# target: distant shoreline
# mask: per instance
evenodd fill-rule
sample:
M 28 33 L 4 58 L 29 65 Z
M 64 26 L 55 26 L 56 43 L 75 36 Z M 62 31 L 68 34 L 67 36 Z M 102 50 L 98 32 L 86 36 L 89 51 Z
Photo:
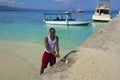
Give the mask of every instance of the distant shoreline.
M 48 11 L 53 12 L 51 11 L 60 12 L 64 12 L 69 10 L 53 10 L 41 9 L 36 9 L 24 8 L 17 7 L 13 7 L 2 5 L 0 5 L 0 11 L 38 11 L 42 12 L 43 10 L 43 12 Z M 84 10 L 84 12 L 93 11 L 95 10 Z M 75 12 L 75 10 L 70 10 L 71 12 Z M 115 11 L 119 12 L 118 11 L 120 10 L 112 10 Z M 111 12 L 112 12 L 112 11 L 111 11 Z

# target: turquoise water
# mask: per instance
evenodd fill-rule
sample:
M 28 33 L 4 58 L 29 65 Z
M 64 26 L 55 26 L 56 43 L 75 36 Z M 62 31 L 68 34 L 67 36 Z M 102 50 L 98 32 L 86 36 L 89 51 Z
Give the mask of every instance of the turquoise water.
M 88 11 L 90 12 L 77 13 L 73 13 L 73 18 L 75 18 L 79 19 L 84 20 L 86 19 L 90 21 L 90 23 L 89 25 L 75 26 L 69 26 L 47 25 L 42 22 L 43 16 L 43 12 L 37 12 L 33 11 L 35 12 L 29 11 L 30 12 L 24 11 L 18 11 L 20 12 L 12 11 L 13 12 L 7 11 L 1 11 L 0 14 L 0 40 L 6 40 L 17 41 L 28 42 L 37 43 L 43 46 L 44 46 L 44 37 L 49 34 L 49 28 L 54 26 L 57 32 L 56 34 L 57 34 L 59 38 L 60 50 L 65 52 L 65 53 L 70 51 L 79 45 L 83 42 L 95 32 L 100 29 L 102 25 L 107 24 L 104 22 L 92 22 L 91 18 L 93 13 L 93 12 Z M 116 15 L 116 12 L 114 12 L 112 13 L 113 17 Z

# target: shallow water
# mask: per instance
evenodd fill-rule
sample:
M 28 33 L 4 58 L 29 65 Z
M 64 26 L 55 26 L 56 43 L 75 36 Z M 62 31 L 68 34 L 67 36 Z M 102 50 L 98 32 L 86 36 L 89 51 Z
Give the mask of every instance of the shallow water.
M 50 27 L 54 27 L 55 28 L 57 32 L 56 33 L 59 38 L 60 50 L 62 54 L 68 53 L 68 52 L 72 50 L 83 42 L 95 32 L 100 29 L 101 26 L 105 24 L 104 22 L 92 22 L 91 17 L 93 13 L 93 12 L 74 13 L 73 14 L 73 18 L 81 19 L 82 20 L 86 20 L 86 19 L 90 21 L 90 23 L 89 25 L 75 26 L 65 26 L 51 25 L 47 25 L 42 22 L 43 16 L 43 12 L 36 12 L 28 11 L 30 12 L 24 11 L 18 11 L 20 12 L 12 11 L 13 12 L 7 11 L 2 11 L 4 12 L 0 12 L 0 40 L 6 40 L 28 42 L 37 43 L 44 46 L 44 37 L 48 35 L 49 35 L 49 29 Z M 113 13 L 114 16 L 117 13 Z

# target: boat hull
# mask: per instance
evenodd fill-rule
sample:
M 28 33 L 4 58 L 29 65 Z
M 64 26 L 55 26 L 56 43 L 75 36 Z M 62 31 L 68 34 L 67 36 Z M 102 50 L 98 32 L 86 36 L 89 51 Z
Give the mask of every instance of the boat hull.
M 92 17 L 93 21 L 110 21 L 111 20 L 111 16 L 109 15 L 98 15 L 94 14 Z
M 56 25 L 66 25 L 75 26 L 84 25 L 88 25 L 90 23 L 87 21 L 43 21 L 47 24 Z

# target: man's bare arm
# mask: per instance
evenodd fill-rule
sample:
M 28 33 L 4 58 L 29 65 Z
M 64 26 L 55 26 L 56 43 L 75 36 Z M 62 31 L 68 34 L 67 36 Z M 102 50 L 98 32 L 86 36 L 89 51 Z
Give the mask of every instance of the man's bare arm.
M 59 39 L 56 35 L 57 42 L 56 40 L 56 57 L 60 58 L 59 49 Z

